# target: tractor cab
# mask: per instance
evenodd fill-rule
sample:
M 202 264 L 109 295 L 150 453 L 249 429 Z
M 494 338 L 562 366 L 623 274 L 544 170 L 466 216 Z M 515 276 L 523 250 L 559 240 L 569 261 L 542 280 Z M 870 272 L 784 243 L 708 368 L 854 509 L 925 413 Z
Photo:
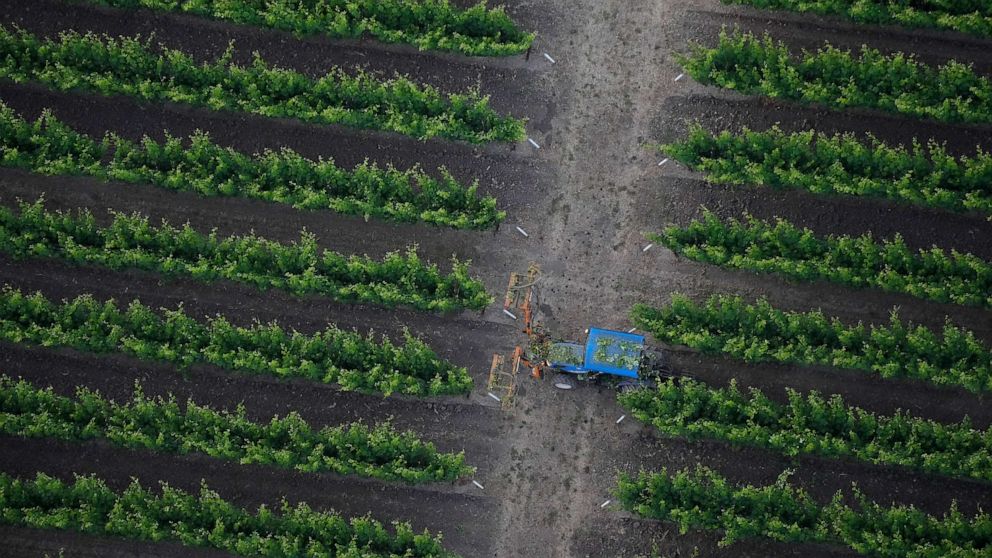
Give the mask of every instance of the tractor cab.
M 578 381 L 597 381 L 608 383 L 621 391 L 653 386 L 658 378 L 682 378 L 690 376 L 674 372 L 670 365 L 667 353 L 646 348 L 644 335 L 627 332 L 596 328 L 586 329 L 587 337 L 585 344 L 573 342 L 551 342 L 547 334 L 534 319 L 534 302 L 541 269 L 532 261 L 525 273 L 511 272 L 502 310 L 511 320 L 522 320 L 522 331 L 530 340 L 529 353 L 518 344 L 510 356 L 499 353 L 493 353 L 487 385 L 487 395 L 499 403 L 502 409 L 507 410 L 513 407 L 518 385 L 518 375 L 521 369 L 529 368 L 533 378 L 541 379 L 546 371 L 555 371 L 554 386 L 563 389 L 573 389 Z
M 655 377 L 672 375 L 671 369 L 663 353 L 646 349 L 644 335 L 597 328 L 590 328 L 587 332 L 587 339 L 585 345 L 572 342 L 559 342 L 551 345 L 546 362 L 547 367 L 559 373 L 555 380 L 555 386 L 567 390 L 575 386 L 570 378 L 581 380 L 598 379 L 602 377 L 618 380 L 617 385 L 621 390 L 649 385 Z

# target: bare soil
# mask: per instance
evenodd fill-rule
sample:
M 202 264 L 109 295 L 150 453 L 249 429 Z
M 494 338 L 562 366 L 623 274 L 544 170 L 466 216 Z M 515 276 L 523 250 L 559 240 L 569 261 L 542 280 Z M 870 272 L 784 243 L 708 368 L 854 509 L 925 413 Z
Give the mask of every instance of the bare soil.
M 441 165 L 497 197 L 510 216 L 498 231 L 481 233 L 392 224 L 239 199 L 203 198 L 149 187 L 0 169 L 0 204 L 45 197 L 48 208 L 130 211 L 227 234 L 250 232 L 288 242 L 306 227 L 329 250 L 378 255 L 416 243 L 424 256 L 445 266 L 452 255 L 472 260 L 474 272 L 499 298 L 510 273 L 539 262 L 538 319 L 558 338 L 579 339 L 588 325 L 628 329 L 627 310 L 636 301 L 663 305 L 674 291 L 699 299 L 716 292 L 736 293 L 793 309 L 817 308 L 851 322 L 884 323 L 895 306 L 910 321 L 938 328 L 949 318 L 992 343 L 992 318 L 988 311 L 924 302 L 904 296 L 721 270 L 682 260 L 661 247 L 644 251 L 643 233 L 698 216 L 701 204 L 725 216 L 782 216 L 823 233 L 903 235 L 912 246 L 954 248 L 992 259 L 992 223 L 976 215 L 955 215 L 873 200 L 819 197 L 754 187 L 713 186 L 677 164 L 657 165 L 662 156 L 648 145 L 677 139 L 690 121 L 715 129 L 771 126 L 869 133 L 895 143 L 933 137 L 964 154 L 986 141 L 991 127 L 944 125 L 870 111 L 835 112 L 819 107 L 743 97 L 681 79 L 676 57 L 693 41 L 712 44 L 723 25 L 770 33 L 794 47 L 815 48 L 825 40 L 850 49 L 865 43 L 887 51 L 903 50 L 933 64 L 956 58 L 992 73 L 990 44 L 950 33 L 857 26 L 838 20 L 726 7 L 715 0 L 688 2 L 633 0 L 511 0 L 507 10 L 539 36 L 529 58 L 473 59 L 380 43 L 306 38 L 179 15 L 107 9 L 53 0 L 1 1 L 0 22 L 51 36 L 65 29 L 115 34 L 142 34 L 205 59 L 219 55 L 233 39 L 242 59 L 254 50 L 274 63 L 318 76 L 333 65 L 391 74 L 397 71 L 449 91 L 478 85 L 497 109 L 528 119 L 528 133 L 538 144 L 476 146 L 440 141 L 420 142 L 396 135 L 78 93 L 56 93 L 39 86 L 0 82 L 0 99 L 30 118 L 47 108 L 73 126 L 92 134 L 114 132 L 133 139 L 207 130 L 217 142 L 248 151 L 288 146 L 310 157 L 332 158 L 345 166 L 371 161 L 433 171 Z M 769 483 L 785 469 L 794 469 L 793 481 L 823 500 L 854 483 L 879 502 L 909 503 L 939 514 L 955 499 L 968 514 L 992 500 L 992 485 L 893 468 L 809 456 L 791 460 L 763 450 L 661 437 L 651 428 L 623 415 L 612 390 L 592 385 L 568 392 L 522 376 L 515 408 L 503 413 L 485 391 L 491 353 L 507 353 L 526 338 L 496 304 L 482 313 L 432 314 L 347 304 L 222 282 L 209 284 L 133 271 L 115 272 L 45 260 L 16 261 L 0 255 L 0 282 L 59 298 L 83 294 L 185 309 L 196 315 L 223 313 L 239 323 L 274 320 L 306 332 L 332 324 L 396 336 L 405 328 L 425 338 L 441 355 L 468 368 L 477 384 L 471 396 L 427 400 L 357 394 L 301 381 L 285 382 L 198 365 L 182 373 L 171 366 L 114 355 L 90 355 L 67 349 L 0 344 L 1 369 L 70 394 L 78 384 L 97 388 L 116 398 L 127 398 L 138 380 L 149 394 L 168 394 L 227 409 L 243 402 L 250 415 L 261 419 L 295 410 L 315 425 L 388 420 L 419 433 L 445 450 L 464 451 L 483 490 L 468 482 L 420 487 L 219 462 L 200 456 L 171 456 L 124 450 L 105 444 L 0 438 L 0 470 L 17 475 L 97 473 L 121 487 L 132 477 L 194 489 L 204 479 L 224 496 L 249 507 L 286 499 L 443 532 L 448 547 L 466 557 L 646 556 L 656 548 L 663 556 L 853 556 L 843 548 L 752 540 L 721 548 L 714 533 L 679 534 L 675 525 L 638 519 L 609 503 L 617 472 L 707 465 L 738 482 Z M 851 403 L 885 414 L 900 408 L 937 420 L 956 421 L 968 414 L 979 427 L 992 424 L 987 397 L 848 371 L 776 365 L 749 365 L 674 349 L 676 366 L 710 383 L 754 385 L 781 399 L 786 387 L 842 394 Z M 0 556 L 138 556 L 218 556 L 222 553 L 184 547 L 3 527 Z

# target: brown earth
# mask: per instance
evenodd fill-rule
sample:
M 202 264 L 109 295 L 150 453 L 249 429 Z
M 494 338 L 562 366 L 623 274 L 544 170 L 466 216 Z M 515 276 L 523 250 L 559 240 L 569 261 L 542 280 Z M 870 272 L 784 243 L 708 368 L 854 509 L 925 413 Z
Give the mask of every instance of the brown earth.
M 904 50 L 932 64 L 954 57 L 992 72 L 988 43 L 948 33 L 859 27 L 836 20 L 724 7 L 718 1 L 552 0 L 508 2 L 511 15 L 539 35 L 530 58 L 471 59 L 367 41 L 331 41 L 147 11 L 123 11 L 45 0 L 30 3 L 2 0 L 2 22 L 50 35 L 64 29 L 146 35 L 204 58 L 216 56 L 234 39 L 242 56 L 256 49 L 268 60 L 315 75 L 332 65 L 389 73 L 398 71 L 450 91 L 478 84 L 499 110 L 529 119 L 528 133 L 542 146 L 476 146 L 440 141 L 419 142 L 395 135 L 77 93 L 55 93 L 38 86 L 0 83 L 0 99 L 32 118 L 48 107 L 60 118 L 88 133 L 114 132 L 132 138 L 206 130 L 219 143 L 250 151 L 283 146 L 351 166 L 367 159 L 432 170 L 443 164 L 462 180 L 479 179 L 483 191 L 496 195 L 510 217 L 495 234 L 378 222 L 245 200 L 209 199 L 147 187 L 0 170 L 0 204 L 44 196 L 51 208 L 134 211 L 227 234 L 253 231 L 273 239 L 294 240 L 302 227 L 316 234 L 324 248 L 376 256 L 417 242 L 423 255 L 443 265 L 452 255 L 473 260 L 473 271 L 498 297 L 510 273 L 536 260 L 542 267 L 538 318 L 557 336 L 577 339 L 588 325 L 628 329 L 626 311 L 635 302 L 662 304 L 677 290 L 698 299 L 715 292 L 732 292 L 795 309 L 820 308 L 847 321 L 882 322 L 897 305 L 903 318 L 937 327 L 948 317 L 992 342 L 990 313 L 893 295 L 721 270 L 680 259 L 660 247 L 644 252 L 642 233 L 697 216 L 701 204 L 723 215 L 783 216 L 823 233 L 902 234 L 911 245 L 952 247 L 992 258 L 991 223 L 979 217 L 931 211 L 872 200 L 826 199 L 797 192 L 713 186 L 676 164 L 656 166 L 662 156 L 645 145 L 677 139 L 687 122 L 698 121 L 713 129 L 770 126 L 870 133 L 892 142 L 934 137 L 965 154 L 987 139 L 990 127 L 942 125 L 868 111 L 846 112 L 750 98 L 674 78 L 681 72 L 675 59 L 691 40 L 711 44 L 724 24 L 768 32 L 795 47 L 814 48 L 826 39 L 849 49 L 865 42 L 884 50 Z M 791 460 L 765 451 L 713 442 L 667 439 L 622 413 L 612 390 L 594 385 L 563 393 L 545 382 L 522 378 L 515 409 L 501 413 L 483 386 L 491 356 L 525 340 L 496 304 L 485 312 L 435 316 L 408 310 L 349 305 L 224 282 L 205 284 L 132 271 L 116 272 L 43 260 L 16 261 L 0 256 L 0 282 L 60 298 L 89 293 L 167 307 L 183 306 L 196 315 L 223 313 L 239 323 L 273 320 L 309 332 L 330 323 L 397 336 L 406 327 L 425 338 L 443 356 L 469 368 L 477 387 L 470 397 L 425 400 L 346 393 L 329 386 L 245 376 L 206 366 L 185 371 L 125 357 L 0 343 L 2 370 L 69 393 L 80 384 L 126 399 L 138 379 L 146 391 L 228 408 L 241 403 L 258 419 L 295 410 L 315 425 L 391 419 L 399 427 L 413 429 L 445 450 L 464 450 L 484 491 L 470 484 L 419 487 L 218 462 L 199 456 L 171 456 L 122 450 L 105 444 L 0 438 L 0 470 L 14 474 L 96 472 L 118 487 L 133 477 L 194 489 L 203 478 L 224 496 L 247 507 L 287 499 L 443 532 L 447 546 L 465 556 L 529 557 L 638 556 L 656 549 L 669 556 L 774 556 L 852 556 L 845 548 L 754 540 L 719 549 L 715 533 L 679 534 L 674 525 L 637 519 L 606 502 L 618 471 L 710 465 L 737 482 L 768 483 L 789 467 L 795 482 L 823 500 L 854 482 L 877 501 L 911 503 L 938 514 L 955 500 L 969 513 L 992 500 L 992 485 L 815 456 Z M 952 422 L 967 414 L 983 427 L 992 423 L 986 397 L 847 371 L 740 363 L 676 350 L 676 365 L 715 385 L 734 379 L 781 397 L 786 386 L 842 394 L 853 403 L 884 414 L 903 407 L 919 415 Z M 133 556 L 220 556 L 220 552 L 8 527 L 0 529 L 0 555 Z

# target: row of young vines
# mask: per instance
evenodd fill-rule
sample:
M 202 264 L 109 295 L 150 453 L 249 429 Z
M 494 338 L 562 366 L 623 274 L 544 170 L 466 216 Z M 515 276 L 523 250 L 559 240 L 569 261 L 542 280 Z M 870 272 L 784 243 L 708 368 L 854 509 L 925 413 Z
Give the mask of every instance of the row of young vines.
M 865 46 L 857 56 L 829 45 L 815 52 L 791 53 L 787 46 L 766 35 L 762 37 L 736 31 L 721 32 L 717 47 L 694 46 L 691 53 L 679 57 L 685 71 L 700 83 L 736 90 L 742 93 L 823 105 L 836 109 L 859 107 L 878 109 L 918 118 L 930 118 L 943 122 L 992 123 L 992 82 L 967 65 L 952 60 L 935 69 L 901 53 L 889 55 Z
M 888 325 L 848 325 L 819 311 L 797 312 L 777 309 L 763 299 L 752 305 L 737 296 L 715 294 L 702 304 L 697 304 L 685 296 L 674 294 L 670 304 L 660 309 L 638 304 L 630 312 L 634 325 L 666 343 L 687 346 L 705 353 L 720 353 L 750 362 L 773 362 L 828 366 L 872 372 L 886 378 L 912 378 L 943 386 L 958 386 L 973 392 L 992 392 L 992 351 L 971 332 L 948 323 L 939 332 L 917 325 L 903 323 L 893 311 Z
M 483 284 L 468 275 L 468 263 L 453 259 L 451 273 L 443 274 L 436 265 L 422 262 L 413 246 L 405 254 L 391 253 L 380 261 L 364 256 L 348 256 L 319 248 L 315 236 L 304 231 L 296 243 L 280 243 L 252 235 L 220 237 L 214 232 L 203 234 L 188 225 L 178 229 L 164 222 L 156 227 L 140 215 L 115 214 L 110 225 L 100 226 L 92 214 L 84 210 L 74 212 L 48 212 L 39 200 L 33 203 L 21 203 L 18 212 L 6 207 L 0 208 L 0 250 L 16 258 L 60 258 L 76 264 L 97 265 L 113 269 L 140 269 L 173 276 L 183 276 L 206 282 L 224 279 L 245 283 L 261 289 L 281 289 L 299 295 L 314 293 L 340 300 L 392 306 L 407 305 L 420 309 L 441 312 L 465 308 L 482 310 L 492 301 Z
M 934 1 L 890 0 L 721 0 L 728 4 L 741 4 L 763 9 L 784 10 L 821 15 L 840 16 L 862 24 L 896 25 L 911 28 L 932 28 L 955 31 L 982 37 L 992 37 L 992 4 L 979 0 L 944 0 Z
M 417 395 L 438 395 L 467 393 L 473 382 L 466 370 L 441 359 L 421 340 L 405 333 L 402 344 L 330 326 L 324 330 L 309 334 L 285 329 L 276 323 L 237 326 L 221 315 L 198 321 L 179 308 L 154 310 L 136 300 L 123 307 L 112 300 L 100 302 L 86 295 L 61 303 L 50 300 L 40 293 L 28 294 L 6 286 L 0 293 L 0 340 L 51 347 L 68 347 L 92 353 L 122 353 L 145 360 L 170 362 L 184 368 L 197 363 L 208 364 L 243 373 L 270 375 L 281 378 L 300 378 L 337 385 L 346 390 Z
M 165 134 L 165 140 L 160 142 L 146 136 L 138 143 L 108 133 L 100 140 L 74 130 L 47 111 L 34 122 L 27 122 L 0 101 L 0 165 L 51 175 L 85 175 L 104 180 L 149 184 L 170 190 L 192 192 L 205 196 L 243 197 L 285 204 L 308 210 L 328 209 L 344 214 L 381 218 L 401 222 L 421 222 L 462 229 L 485 229 L 498 225 L 505 217 L 492 196 L 479 197 L 477 181 L 469 186 L 462 185 L 442 167 L 436 178 L 419 169 L 398 170 L 390 166 L 383 168 L 366 162 L 350 170 L 340 168 L 330 160 L 310 160 L 287 148 L 250 155 L 215 144 L 207 134 L 198 131 L 185 140 Z
M 360 423 L 314 429 L 295 412 L 263 422 L 250 421 L 242 405 L 234 411 L 216 410 L 188 401 L 181 406 L 173 396 L 150 398 L 137 385 L 132 400 L 122 404 L 106 398 L 96 391 L 78 386 L 74 397 L 60 396 L 50 388 L 39 388 L 28 382 L 3 375 L 0 379 L 0 432 L 21 437 L 44 437 L 75 441 L 102 439 L 120 447 L 148 449 L 157 452 L 179 454 L 199 453 L 234 462 L 271 465 L 303 471 L 361 475 L 386 480 L 413 483 L 452 481 L 475 472 L 473 468 L 464 464 L 464 454 L 442 453 L 410 431 L 398 432 L 387 422 L 373 427 Z
M 475 143 L 522 140 L 526 137 L 523 121 L 497 114 L 477 91 L 447 95 L 428 85 L 419 85 L 402 76 L 386 79 L 360 71 L 352 75 L 337 67 L 316 80 L 296 71 L 272 67 L 256 55 L 251 65 L 243 67 L 232 62 L 233 50 L 211 62 L 199 63 L 180 50 L 153 47 L 150 42 L 128 37 L 120 38 L 65 32 L 56 39 L 42 39 L 22 30 L 10 30 L 0 25 L 0 77 L 19 83 L 36 82 L 61 91 L 84 91 L 107 95 L 125 95 L 144 101 L 160 102 L 169 101 L 217 110 L 239 111 L 270 117 L 288 117 L 319 124 L 333 124 L 390 131 L 422 139 L 438 137 Z
M 123 8 L 146 8 L 185 13 L 236 23 L 289 31 L 300 36 L 320 34 L 335 38 L 360 38 L 367 35 L 384 42 L 412 44 L 423 50 L 442 50 L 473 56 L 508 56 L 526 51 L 534 40 L 534 34 L 522 31 L 510 18 L 502 7 L 487 8 L 484 0 L 469 8 L 456 7 L 448 0 L 324 0 L 320 2 L 302 2 L 290 0 L 86 0 L 95 4 Z
M 702 219 L 693 221 L 686 227 L 670 226 L 661 233 L 646 235 L 653 241 L 691 259 L 721 266 L 782 275 L 789 278 L 806 281 L 824 280 L 856 287 L 873 287 L 892 292 L 902 293 L 929 300 L 992 308 L 992 264 L 975 256 L 937 248 L 915 251 L 908 248 L 900 236 L 879 242 L 869 234 L 856 237 L 841 235 L 820 236 L 780 219 L 774 222 L 763 221 L 749 216 L 742 221 L 734 219 L 724 221 L 709 211 L 704 211 Z
M 978 558 L 992 553 L 992 517 L 984 512 L 969 518 L 954 507 L 941 516 L 930 515 L 912 506 L 884 506 L 870 501 L 854 488 L 854 504 L 845 503 L 845 493 L 838 491 L 827 506 L 815 500 L 807 492 L 788 483 L 788 472 L 782 474 L 776 483 L 765 486 L 736 486 L 712 470 L 700 466 L 692 470 L 685 470 L 670 474 L 664 470 L 658 473 L 621 474 L 616 491 L 617 498 L 626 509 L 644 517 L 675 522 L 684 534 L 691 528 L 723 531 L 722 545 L 728 545 L 744 538 L 763 537 L 786 542 L 814 542 L 842 544 L 863 555 L 890 558 L 938 558 L 945 557 Z
M 893 415 L 883 416 L 847 404 L 840 395 L 824 396 L 815 390 L 804 394 L 788 388 L 786 403 L 776 402 L 755 387 L 743 392 L 733 380 L 727 388 L 713 388 L 687 379 L 677 382 L 669 380 L 654 388 L 628 391 L 619 396 L 620 403 L 638 419 L 654 426 L 666 435 L 691 438 L 710 438 L 737 444 L 768 448 L 788 456 L 810 454 L 839 458 L 855 458 L 877 464 L 905 466 L 931 473 L 992 481 L 992 429 L 976 430 L 967 418 L 956 424 L 947 424 L 915 417 L 901 411 Z
M 417 534 L 407 523 L 394 523 L 391 530 L 369 517 L 345 518 L 335 513 L 314 511 L 305 502 L 292 506 L 284 500 L 277 511 L 262 505 L 254 512 L 234 506 L 204 484 L 197 495 L 163 484 L 157 492 L 143 487 L 135 479 L 124 491 L 115 491 L 97 476 L 77 476 L 71 483 L 40 473 L 32 480 L 19 479 L 0 472 L 0 524 L 47 529 L 67 530 L 146 541 L 172 541 L 191 547 L 212 548 L 245 557 L 308 556 L 319 558 L 348 558 L 400 556 L 414 558 L 456 558 L 443 548 L 440 537 L 426 532 Z
M 788 133 L 776 127 L 761 132 L 745 128 L 737 133 L 728 130 L 712 133 L 694 123 L 685 138 L 659 147 L 665 154 L 704 174 L 709 181 L 719 184 L 763 185 L 778 189 L 801 189 L 817 194 L 871 197 L 959 212 L 973 211 L 992 215 L 992 156 L 979 148 L 973 156 L 953 156 L 944 145 L 930 140 L 925 145 L 915 140 L 911 147 L 889 145 L 870 135 L 861 140 L 851 133 L 829 135 L 810 130 Z

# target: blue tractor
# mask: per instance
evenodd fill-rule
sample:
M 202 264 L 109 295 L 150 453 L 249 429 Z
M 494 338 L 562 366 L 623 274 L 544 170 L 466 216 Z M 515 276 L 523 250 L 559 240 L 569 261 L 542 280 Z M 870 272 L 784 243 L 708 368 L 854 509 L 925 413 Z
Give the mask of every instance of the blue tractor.
M 571 389 L 575 387 L 574 381 L 605 380 L 616 385 L 621 391 L 652 386 L 657 379 L 675 376 L 665 353 L 646 348 L 644 335 L 590 327 L 585 345 L 571 342 L 552 343 L 545 363 L 546 367 L 558 373 L 554 380 L 555 386 L 561 389 Z

